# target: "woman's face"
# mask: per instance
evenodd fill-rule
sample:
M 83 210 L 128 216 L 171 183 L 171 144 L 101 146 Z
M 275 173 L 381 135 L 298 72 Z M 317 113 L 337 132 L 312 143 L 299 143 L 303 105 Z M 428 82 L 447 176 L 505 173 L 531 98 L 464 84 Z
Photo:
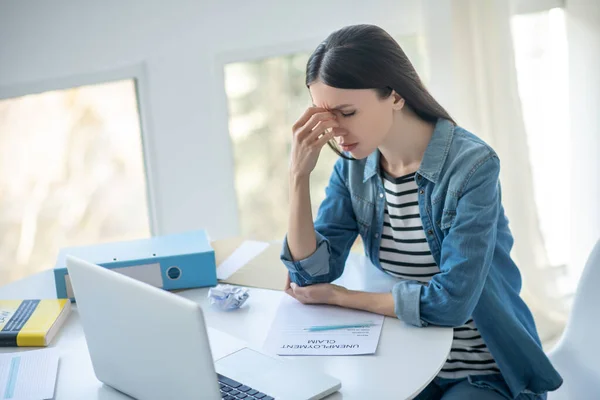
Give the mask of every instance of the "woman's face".
M 314 105 L 328 110 L 336 115 L 336 119 L 339 123 L 339 127 L 334 129 L 334 133 L 342 136 L 336 136 L 336 140 L 344 152 L 349 152 L 355 159 L 363 159 L 377 149 L 384 140 L 391 129 L 394 117 L 394 111 L 402 108 L 404 101 L 394 93 L 386 99 L 380 99 L 376 91 L 372 89 L 341 89 L 328 86 L 317 80 L 309 86 Z

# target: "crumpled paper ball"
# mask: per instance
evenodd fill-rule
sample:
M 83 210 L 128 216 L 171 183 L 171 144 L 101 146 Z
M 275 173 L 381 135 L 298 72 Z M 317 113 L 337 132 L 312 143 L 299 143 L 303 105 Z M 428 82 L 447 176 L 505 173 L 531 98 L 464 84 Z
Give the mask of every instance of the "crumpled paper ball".
M 220 284 L 215 287 L 209 289 L 208 296 L 210 303 L 223 310 L 231 310 L 240 308 L 249 297 L 249 292 L 247 288 L 228 285 L 222 285 Z

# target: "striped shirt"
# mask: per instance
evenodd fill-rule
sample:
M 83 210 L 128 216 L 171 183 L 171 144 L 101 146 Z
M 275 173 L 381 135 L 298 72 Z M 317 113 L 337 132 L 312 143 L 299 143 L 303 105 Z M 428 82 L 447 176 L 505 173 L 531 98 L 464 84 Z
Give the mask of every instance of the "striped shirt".
M 380 263 L 383 270 L 393 276 L 409 280 L 416 280 L 426 284 L 436 274 L 441 272 L 430 251 L 420 217 L 418 198 L 418 187 L 414 179 L 415 173 L 395 178 L 384 172 L 383 181 L 386 194 L 386 203 L 380 249 Z M 464 326 L 454 328 L 454 337 L 450 354 L 438 376 L 447 379 L 458 379 L 473 375 L 491 374 L 500 372 L 492 356 L 477 329 L 473 320 L 469 319 Z

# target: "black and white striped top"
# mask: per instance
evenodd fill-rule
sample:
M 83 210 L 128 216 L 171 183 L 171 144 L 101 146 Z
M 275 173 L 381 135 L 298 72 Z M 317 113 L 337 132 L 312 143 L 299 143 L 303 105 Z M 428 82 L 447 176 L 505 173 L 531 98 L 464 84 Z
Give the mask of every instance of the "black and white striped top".
M 384 172 L 383 181 L 386 194 L 386 203 L 380 249 L 380 264 L 385 271 L 393 276 L 409 280 L 416 280 L 425 284 L 436 274 L 441 272 L 430 251 L 420 217 L 418 202 L 418 187 L 414 179 L 415 173 L 395 178 Z M 471 318 L 466 324 L 460 327 L 454 328 L 454 337 L 450 354 L 438 376 L 442 378 L 451 379 L 463 378 L 471 375 L 478 375 L 499 373 L 499 369 L 477 330 L 474 322 Z

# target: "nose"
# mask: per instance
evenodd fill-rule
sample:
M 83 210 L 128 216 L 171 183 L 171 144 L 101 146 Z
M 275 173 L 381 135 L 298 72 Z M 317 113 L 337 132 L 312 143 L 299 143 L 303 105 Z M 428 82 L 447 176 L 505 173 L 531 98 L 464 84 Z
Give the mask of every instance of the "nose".
M 344 136 L 345 136 L 349 133 L 343 128 L 339 127 L 335 127 L 331 129 L 333 129 L 333 133 L 335 137 Z

